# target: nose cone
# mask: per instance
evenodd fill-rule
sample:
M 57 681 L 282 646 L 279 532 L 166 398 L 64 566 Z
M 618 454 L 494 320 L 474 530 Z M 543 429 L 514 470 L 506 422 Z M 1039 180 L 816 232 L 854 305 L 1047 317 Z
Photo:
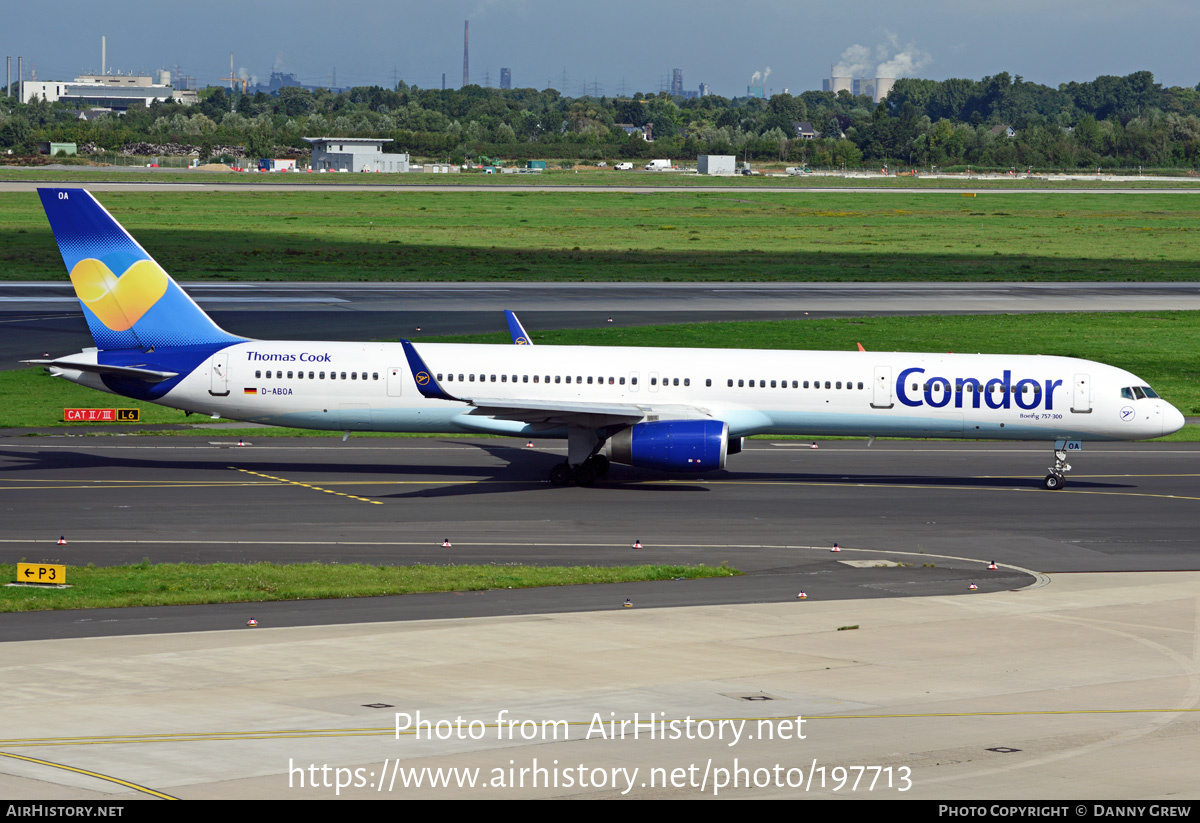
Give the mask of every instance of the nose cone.
M 1172 405 L 1168 403 L 1164 403 L 1163 418 L 1163 435 L 1168 435 L 1180 430 L 1185 424 L 1185 420 L 1183 414 Z

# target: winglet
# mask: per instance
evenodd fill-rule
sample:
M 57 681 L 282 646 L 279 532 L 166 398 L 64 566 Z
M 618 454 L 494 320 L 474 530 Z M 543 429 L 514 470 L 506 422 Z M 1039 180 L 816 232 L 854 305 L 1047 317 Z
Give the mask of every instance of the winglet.
M 402 339 L 401 344 L 418 390 L 424 397 L 432 399 L 441 399 L 461 402 L 460 399 L 444 391 L 422 359 L 410 341 Z
M 532 339 L 526 332 L 522 325 L 513 311 L 509 310 L 505 310 L 505 314 L 512 341 L 516 345 L 533 345 Z

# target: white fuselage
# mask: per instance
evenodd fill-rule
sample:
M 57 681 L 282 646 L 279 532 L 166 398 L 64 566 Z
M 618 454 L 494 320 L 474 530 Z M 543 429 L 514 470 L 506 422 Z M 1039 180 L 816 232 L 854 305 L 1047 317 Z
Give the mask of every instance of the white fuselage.
M 1121 392 L 1146 383 L 1127 371 L 1091 361 L 1054 356 L 700 349 L 419 344 L 421 356 L 446 392 L 462 399 L 629 404 L 645 410 L 644 420 L 713 418 L 727 423 L 732 437 L 766 433 L 815 435 L 924 436 L 1027 440 L 1135 440 L 1160 436 L 1182 427 L 1182 414 L 1160 398 Z M 157 403 L 237 420 L 312 429 L 446 433 L 463 432 L 551 436 L 563 433 L 519 421 L 471 415 L 468 403 L 424 398 L 418 391 L 400 344 L 327 342 L 254 341 L 228 346 L 193 370 Z

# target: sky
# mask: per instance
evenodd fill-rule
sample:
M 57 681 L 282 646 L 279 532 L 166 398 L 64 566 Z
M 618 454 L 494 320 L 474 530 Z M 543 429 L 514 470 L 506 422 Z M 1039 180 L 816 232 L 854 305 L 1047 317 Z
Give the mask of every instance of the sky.
M 165 69 L 196 77 L 202 87 L 228 76 L 231 51 L 236 72 L 266 83 L 272 70 L 287 72 L 308 85 L 393 85 L 397 79 L 429 89 L 462 85 L 464 21 L 470 20 L 470 82 L 498 87 L 501 67 L 511 68 L 514 87 L 555 88 L 567 95 L 654 92 L 669 88 L 672 69 L 681 68 L 685 90 L 706 82 L 714 93 L 729 97 L 745 95 L 748 84 L 764 84 L 768 94 L 819 89 L 834 64 L 872 78 L 881 65 L 898 76 L 979 78 L 1005 71 L 1048 86 L 1149 69 L 1162 85 L 1195 87 L 1200 79 L 1193 40 L 1200 29 L 1200 4 L 1192 0 L 1005 0 L 916 0 L 908 5 L 880 0 L 832 0 L 822 4 L 791 0 L 744 0 L 736 4 L 711 0 L 613 0 L 585 3 L 572 0 L 338 0 L 290 0 L 286 3 L 251 0 L 206 0 L 202 3 L 63 0 L 52 6 L 5 0 L 0 44 L 16 78 L 18 56 L 23 56 L 27 79 L 62 80 L 101 69 L 101 35 L 106 35 L 109 72 L 142 73 Z

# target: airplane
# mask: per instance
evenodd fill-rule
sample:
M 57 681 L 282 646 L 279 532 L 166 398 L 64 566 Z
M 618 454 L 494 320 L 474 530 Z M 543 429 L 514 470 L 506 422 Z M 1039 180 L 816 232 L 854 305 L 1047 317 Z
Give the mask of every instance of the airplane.
M 73 355 L 24 362 L 45 367 L 54 375 L 95 389 L 209 416 L 282 426 L 350 432 L 468 433 L 567 438 L 568 454 L 548 475 L 554 485 L 590 485 L 607 473 L 611 462 L 671 472 L 702 472 L 722 469 L 749 435 L 766 434 L 921 437 L 1053 441 L 1055 459 L 1042 485 L 1060 490 L 1071 467 L 1066 458 L 1086 441 L 1142 440 L 1170 434 L 1184 426 L 1184 416 L 1133 373 L 1097 362 L 1061 356 L 909 353 L 739 350 L 532 345 L 513 314 L 507 314 L 516 345 L 373 343 L 249 339 L 221 330 L 86 189 L 44 188 L 38 191 L 96 345 Z

